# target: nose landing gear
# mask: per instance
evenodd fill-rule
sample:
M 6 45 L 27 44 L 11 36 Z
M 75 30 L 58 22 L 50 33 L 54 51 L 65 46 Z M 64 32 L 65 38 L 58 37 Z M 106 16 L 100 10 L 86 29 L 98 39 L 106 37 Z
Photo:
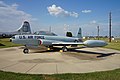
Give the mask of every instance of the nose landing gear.
M 23 53 L 28 54 L 29 53 L 29 49 L 27 48 L 26 47 L 23 51 Z

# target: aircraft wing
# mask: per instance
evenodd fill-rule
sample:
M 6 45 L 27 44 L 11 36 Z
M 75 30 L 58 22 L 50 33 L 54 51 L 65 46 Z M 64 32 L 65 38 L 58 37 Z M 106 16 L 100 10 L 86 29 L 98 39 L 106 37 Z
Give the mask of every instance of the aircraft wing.
M 52 45 L 83 45 L 85 43 L 81 42 L 53 42 Z

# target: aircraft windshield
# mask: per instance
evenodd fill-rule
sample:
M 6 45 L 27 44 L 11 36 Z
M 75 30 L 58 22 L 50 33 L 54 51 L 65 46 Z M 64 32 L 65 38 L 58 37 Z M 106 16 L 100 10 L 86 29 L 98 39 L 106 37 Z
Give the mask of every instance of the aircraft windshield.
M 40 35 L 45 35 L 54 36 L 58 36 L 56 34 L 48 31 L 38 31 L 33 34 Z

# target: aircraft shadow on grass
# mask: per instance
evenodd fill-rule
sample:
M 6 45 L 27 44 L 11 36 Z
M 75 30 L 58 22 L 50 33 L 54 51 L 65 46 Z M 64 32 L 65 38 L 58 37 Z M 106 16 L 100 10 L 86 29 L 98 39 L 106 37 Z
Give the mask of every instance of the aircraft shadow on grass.
M 0 46 L 6 46 L 4 44 L 0 43 Z

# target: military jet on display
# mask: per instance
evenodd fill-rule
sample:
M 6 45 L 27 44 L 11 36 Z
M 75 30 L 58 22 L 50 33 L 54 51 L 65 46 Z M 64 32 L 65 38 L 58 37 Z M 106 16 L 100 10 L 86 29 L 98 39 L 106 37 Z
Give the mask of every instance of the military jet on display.
M 78 32 L 78 33 L 77 37 L 67 37 L 52 35 L 34 35 L 36 34 L 30 35 L 16 35 L 12 37 L 12 42 L 17 44 L 21 44 L 25 46 L 24 50 L 22 51 L 25 53 L 29 53 L 29 51 L 28 47 L 34 47 L 38 48 L 40 46 L 44 46 L 50 49 L 54 47 L 55 46 L 62 46 L 62 51 L 65 52 L 68 50 L 67 46 L 82 45 L 84 45 L 90 47 L 102 47 L 107 45 L 108 44 L 104 41 L 100 40 L 86 40 L 85 42 L 81 41 L 82 37 L 81 39 L 81 27 Z
M 29 22 L 25 21 L 24 22 L 21 27 L 17 30 L 13 32 L 0 32 L 0 37 L 4 38 L 8 37 L 6 38 L 10 37 L 9 38 L 15 35 L 26 34 L 31 34 L 31 30 Z

